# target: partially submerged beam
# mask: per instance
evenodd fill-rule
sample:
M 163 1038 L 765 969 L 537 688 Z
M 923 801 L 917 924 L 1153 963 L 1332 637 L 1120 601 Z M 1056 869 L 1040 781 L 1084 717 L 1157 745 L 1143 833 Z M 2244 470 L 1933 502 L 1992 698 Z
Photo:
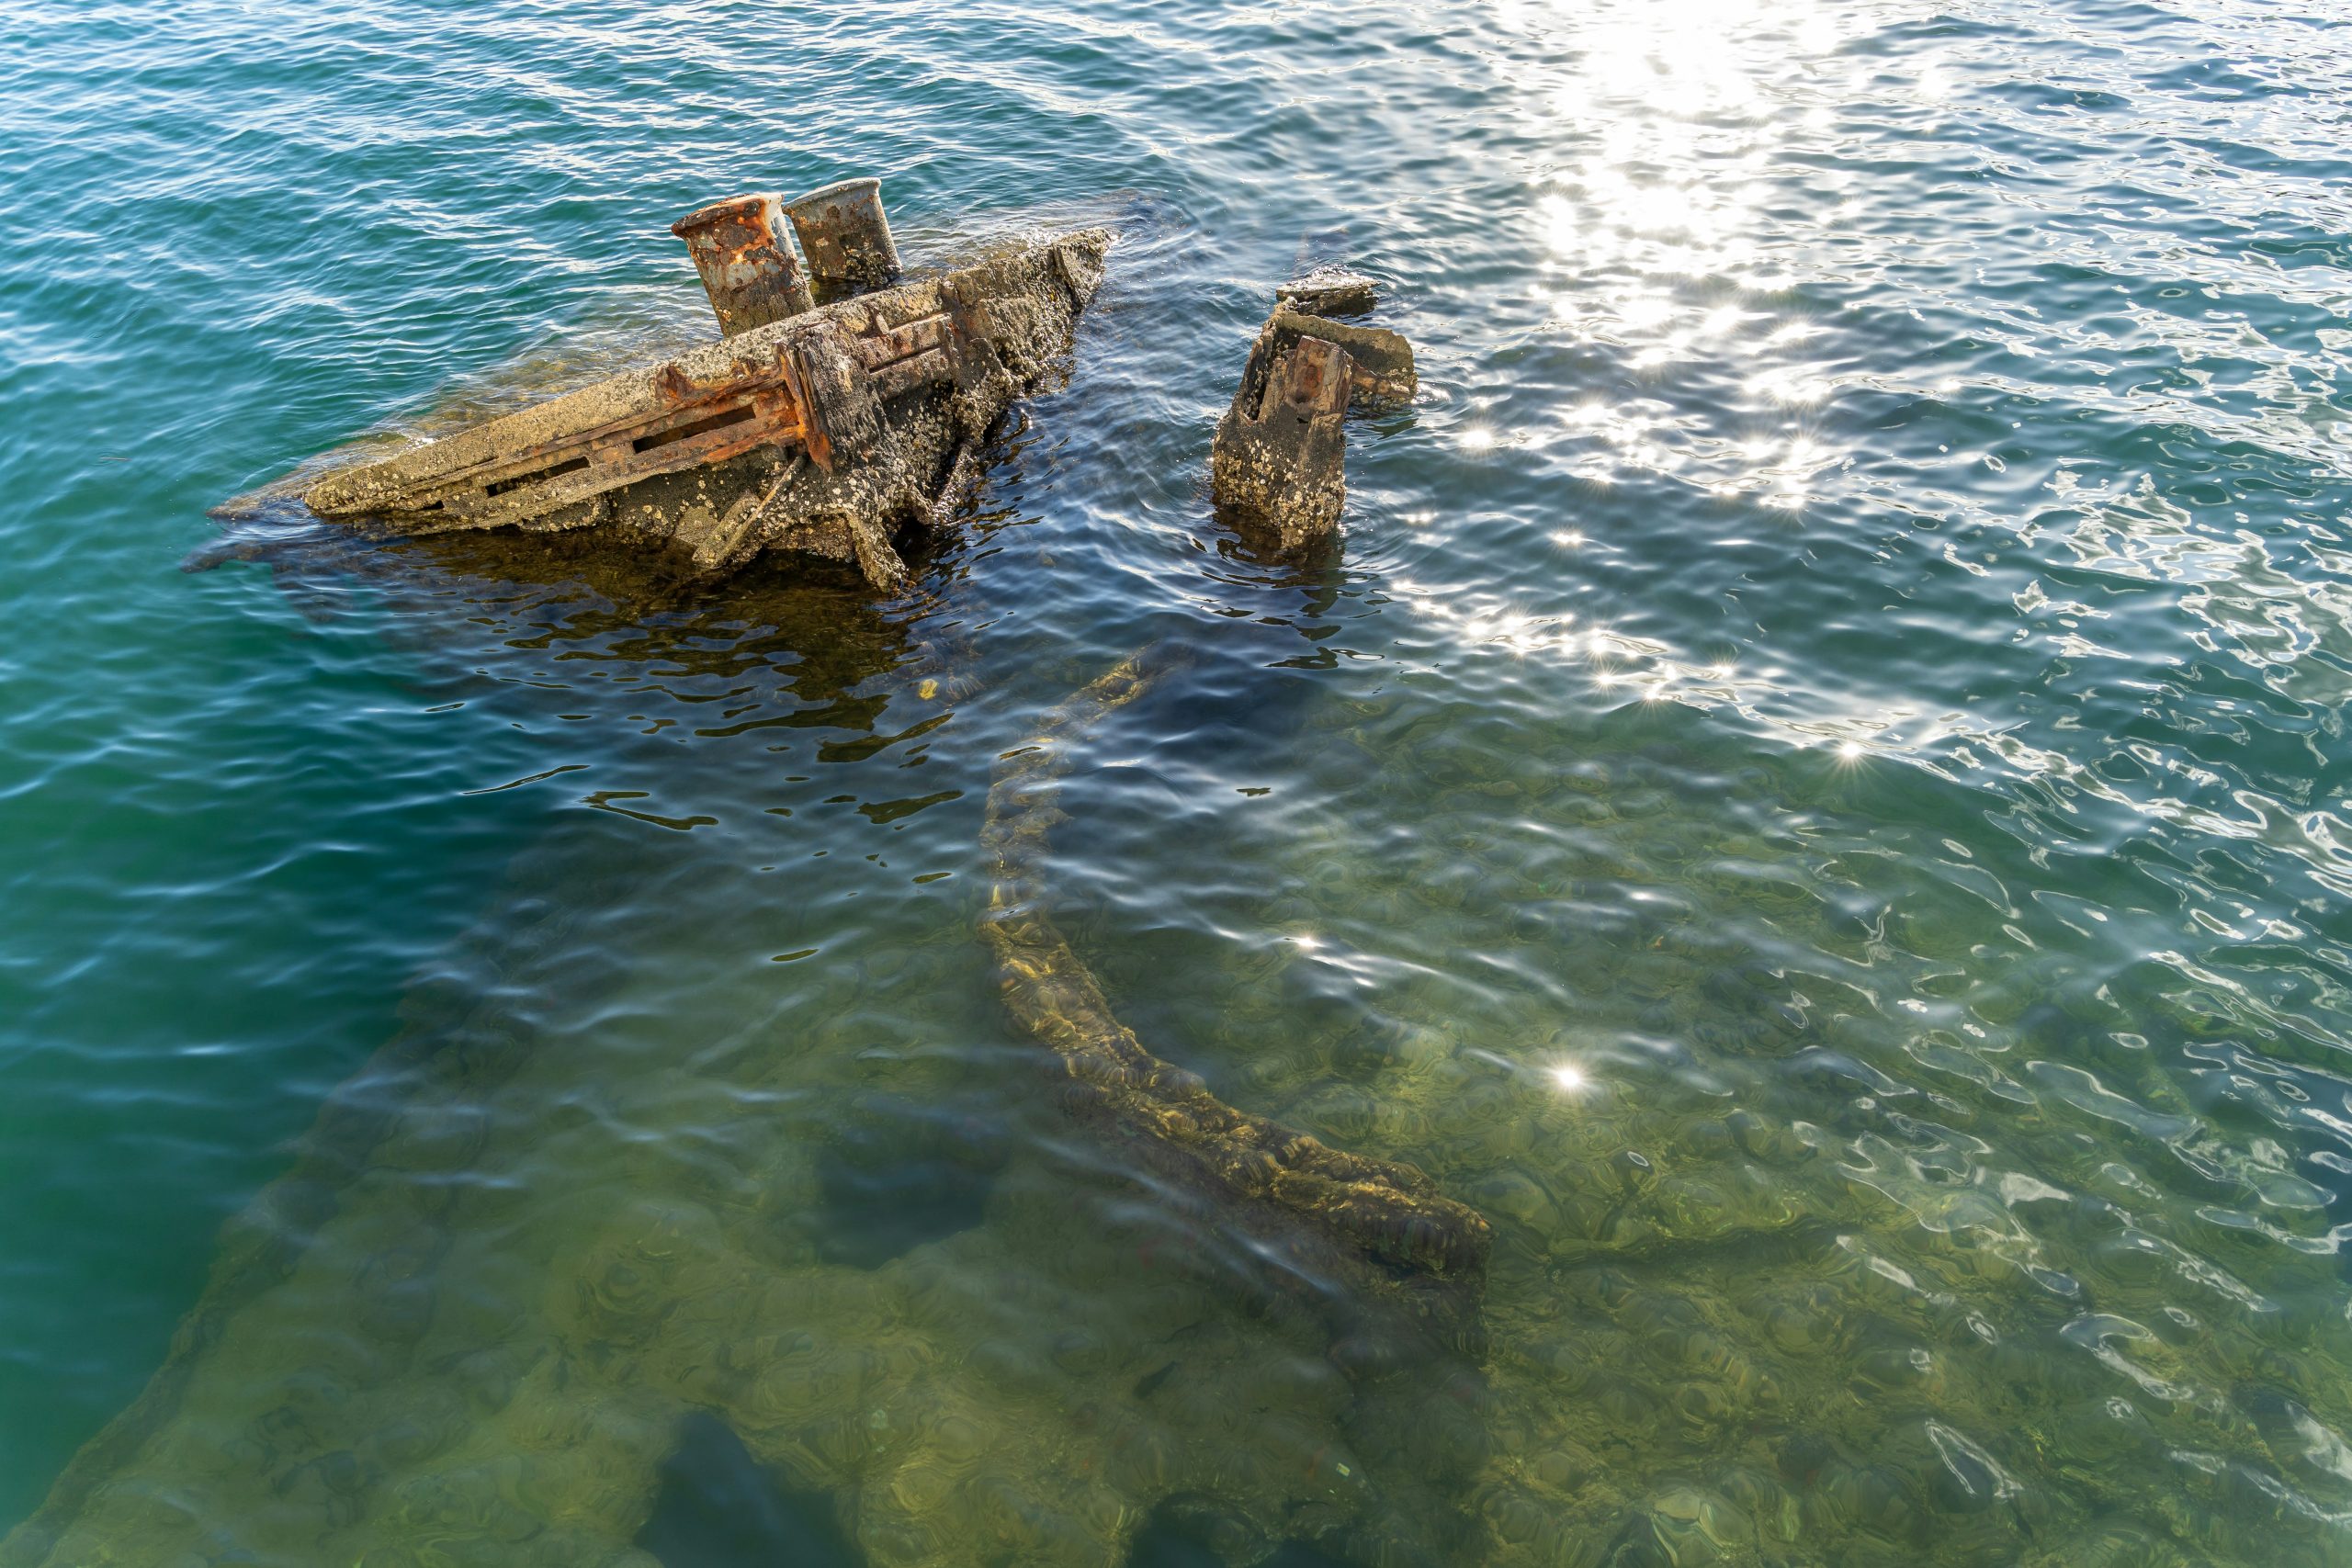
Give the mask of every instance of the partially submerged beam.
M 1252 1289 L 1269 1297 L 1297 1299 L 1328 1318 L 1333 1360 L 1351 1371 L 1372 1372 L 1483 1344 L 1482 1301 L 1492 1230 L 1481 1213 L 1444 1195 L 1426 1174 L 1411 1166 L 1349 1153 L 1220 1101 L 1197 1075 L 1155 1056 L 1114 1014 L 1097 982 L 1045 910 L 1046 840 L 1062 816 L 1056 798 L 1073 748 L 1105 716 L 1136 698 L 1165 671 L 1167 660 L 1148 655 L 1122 662 L 1046 715 L 1028 743 L 1000 757 L 988 799 L 982 842 L 991 860 L 992 888 L 981 928 L 996 956 L 1007 1010 L 1056 1056 L 1059 1100 L 1072 1117 L 1116 1147 L 1119 1164 L 1148 1179 L 1161 1196 L 1193 1204 L 1204 1227 L 1244 1242 L 1227 1259 L 1255 1259 Z

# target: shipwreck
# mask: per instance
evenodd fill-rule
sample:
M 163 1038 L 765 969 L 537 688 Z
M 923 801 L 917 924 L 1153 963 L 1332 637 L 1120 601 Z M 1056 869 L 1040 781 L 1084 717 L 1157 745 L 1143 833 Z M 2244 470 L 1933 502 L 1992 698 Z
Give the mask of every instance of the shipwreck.
M 561 882 L 486 959 L 501 981 L 420 1018 L 328 1100 L 292 1164 L 226 1232 L 214 1272 L 146 1390 L 80 1450 L 34 1515 L 0 1541 L 0 1568 L 235 1562 L 403 1568 L 659 1568 L 648 1537 L 671 1464 L 703 1435 L 820 1507 L 874 1568 L 1139 1562 L 1156 1530 L 1256 1563 L 1293 1542 L 1375 1563 L 1487 1560 L 1487 1523 L 1452 1504 L 1485 1460 L 1448 1433 L 1484 1407 L 1490 1222 L 1410 1163 L 1341 1148 L 1238 1106 L 1131 1028 L 1053 911 L 1067 780 L 1091 739 L 1139 698 L 1181 683 L 1193 649 L 1154 643 L 1071 692 L 993 760 L 979 837 L 988 890 L 975 919 L 1007 1015 L 1039 1047 L 1028 1135 L 921 1120 L 892 1156 L 944 1140 L 987 1196 L 981 1218 L 881 1258 L 836 1255 L 803 1222 L 830 1203 L 825 1167 L 854 1136 L 816 1106 L 841 1087 L 790 1028 L 759 1031 L 719 1068 L 582 1044 L 507 1010 L 552 978 L 590 889 Z M 594 529 L 649 545 L 718 570 L 772 548 L 833 556 L 895 587 L 907 528 L 945 516 L 1010 404 L 1050 374 L 1101 281 L 1111 234 L 1095 229 L 1005 243 L 958 268 L 904 277 L 874 181 L 848 182 L 790 203 L 763 193 L 708 206 L 678 221 L 719 322 L 720 341 L 375 461 L 351 460 L 306 482 L 303 502 L 352 536 Z M 1341 321 L 1376 309 L 1370 278 L 1322 272 L 1281 288 L 1216 437 L 1209 479 L 1218 513 L 1285 556 L 1327 546 L 1344 505 L 1344 418 L 1406 406 L 1417 389 L 1411 346 L 1399 333 Z M 723 1095 L 729 1134 L 692 1160 L 636 1161 L 648 1131 L 700 1111 Z M 665 588 L 749 610 L 760 589 L 658 574 Z M 614 1113 L 574 1119 L 591 1093 Z M 468 540 L 492 558 L 516 540 Z
M 682 549 L 700 571 L 724 570 L 766 550 L 793 550 L 854 563 L 877 589 L 897 589 L 907 576 L 898 544 L 906 530 L 940 522 L 978 473 L 977 449 L 1017 399 L 1045 379 L 1070 349 L 1076 321 L 1098 290 L 1114 235 L 1102 228 L 1001 243 L 967 265 L 922 276 L 904 276 L 875 180 L 835 184 L 790 202 L 766 192 L 710 204 L 673 226 L 691 250 L 723 335 L 720 340 L 377 461 L 332 468 L 300 496 L 318 517 L 370 533 L 413 535 L 484 528 L 617 530 Z

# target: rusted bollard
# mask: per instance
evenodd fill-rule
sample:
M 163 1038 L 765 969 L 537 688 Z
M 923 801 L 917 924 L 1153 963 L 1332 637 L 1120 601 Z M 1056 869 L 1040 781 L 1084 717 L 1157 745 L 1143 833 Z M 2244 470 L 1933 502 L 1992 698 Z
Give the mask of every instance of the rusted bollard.
M 890 285 L 900 276 L 900 265 L 879 195 L 879 179 L 861 178 L 841 181 L 808 193 L 785 205 L 820 294 L 829 299 Z
M 730 337 L 813 309 L 812 295 L 781 228 L 781 198 L 776 193 L 755 193 L 710 204 L 674 222 L 671 231 L 687 243 L 724 336 Z

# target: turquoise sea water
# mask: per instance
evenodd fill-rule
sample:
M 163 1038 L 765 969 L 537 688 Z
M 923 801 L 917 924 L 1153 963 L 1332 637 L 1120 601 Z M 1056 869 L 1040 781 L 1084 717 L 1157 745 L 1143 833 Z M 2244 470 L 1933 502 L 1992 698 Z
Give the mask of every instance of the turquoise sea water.
M 2352 502 L 2352 23 L 2276 3 L 1599 1 L 1584 6 L 273 6 L 17 1 L 0 28 L 1 496 L 0 786 L 0 1523 L 17 1563 L 1208 1562 L 2336 1563 L 2352 1560 L 2352 1292 L 2346 1285 Z M 707 197 L 877 173 L 910 254 L 1029 221 L 1110 220 L 1124 235 L 1064 384 L 1031 400 L 970 514 L 893 601 L 790 561 L 699 588 L 591 548 L 470 542 L 175 569 L 217 535 L 205 508 L 341 441 L 586 379 L 708 333 L 673 218 Z M 1384 1377 L 1338 1366 L 1317 1326 L 1160 1264 L 1153 1237 L 1216 1235 L 1053 1111 L 977 937 L 990 767 L 1068 693 L 1154 640 L 1192 656 L 1090 739 L 1061 794 L 1054 912 L 1122 1020 L 1238 1107 L 1426 1172 L 1497 1226 L 1481 1351 Z M 1343 548 L 1303 568 L 1253 558 L 1209 515 L 1206 445 L 1274 282 L 1327 256 L 1374 271 L 1422 358 L 1419 404 L 1352 431 Z

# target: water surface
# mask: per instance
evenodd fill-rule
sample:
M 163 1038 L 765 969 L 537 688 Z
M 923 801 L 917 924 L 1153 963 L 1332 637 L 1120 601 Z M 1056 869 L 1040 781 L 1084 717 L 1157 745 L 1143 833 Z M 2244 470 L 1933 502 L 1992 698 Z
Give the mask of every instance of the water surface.
M 59 1496 L 79 1536 L 19 1532 L 0 1559 L 26 1562 L 1238 1562 L 2337 1563 L 2352 1554 L 2352 1339 L 2339 1247 L 2352 1142 L 2346 1055 L 2352 547 L 2346 540 L 2352 29 L 2273 3 L 1606 1 L 1573 6 L 74 6 L 30 0 L 0 37 L 6 581 L 17 635 L 0 651 L 0 1522 Z M 593 548 L 467 542 L 176 571 L 213 502 L 337 442 L 575 382 L 707 331 L 673 217 L 716 195 L 878 172 L 910 252 L 1046 217 L 1109 217 L 1125 234 L 1071 367 L 1006 434 L 984 493 L 899 601 L 786 562 L 705 592 Z M 990 768 L 1065 694 L 1152 642 L 1191 658 L 1089 739 L 1061 794 L 1054 914 L 1125 1022 L 1239 1107 L 1426 1171 L 1497 1226 L 1482 1354 L 1351 1377 L 1317 1328 L 1168 1261 L 1216 1238 L 1054 1114 L 978 940 Z M 1215 525 L 1203 491 L 1208 435 L 1275 281 L 1325 256 L 1373 270 L 1422 355 L 1419 405 L 1354 430 L 1342 550 L 1306 565 L 1259 559 Z M 74 1457 L 145 1391 L 199 1301 L 194 1376 L 155 1385 L 139 1443 Z

